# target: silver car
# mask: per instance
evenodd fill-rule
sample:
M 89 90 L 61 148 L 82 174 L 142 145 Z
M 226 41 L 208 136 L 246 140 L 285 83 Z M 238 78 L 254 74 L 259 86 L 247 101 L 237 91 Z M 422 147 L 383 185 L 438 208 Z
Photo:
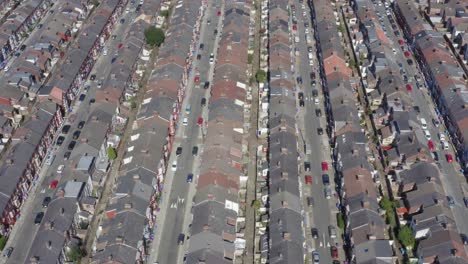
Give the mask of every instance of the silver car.
M 316 251 L 315 250 L 312 254 L 313 262 L 315 264 L 320 264 L 320 260 L 319 253 Z

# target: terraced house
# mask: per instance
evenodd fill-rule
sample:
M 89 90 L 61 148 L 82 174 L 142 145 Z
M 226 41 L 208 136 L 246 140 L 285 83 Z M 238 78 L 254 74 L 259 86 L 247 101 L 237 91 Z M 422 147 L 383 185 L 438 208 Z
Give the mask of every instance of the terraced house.
M 245 208 L 240 204 L 239 191 L 240 186 L 246 184 L 241 181 L 242 171 L 242 136 L 244 132 L 244 106 L 246 101 L 247 63 L 247 54 L 249 37 L 250 5 L 244 3 L 226 2 L 224 14 L 223 27 L 218 48 L 218 55 L 215 67 L 209 110 L 205 140 L 199 179 L 193 205 L 193 217 L 190 241 L 187 254 L 187 263 L 233 263 L 242 252 L 242 247 L 238 246 L 241 239 L 238 235 L 241 218 L 238 217 Z

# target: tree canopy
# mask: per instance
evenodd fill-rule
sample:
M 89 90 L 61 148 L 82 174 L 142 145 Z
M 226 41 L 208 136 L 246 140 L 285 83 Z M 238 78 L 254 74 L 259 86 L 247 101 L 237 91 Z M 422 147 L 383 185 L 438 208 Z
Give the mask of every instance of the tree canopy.
M 398 238 L 402 244 L 403 245 L 406 247 L 410 247 L 413 248 L 415 243 L 415 239 L 412 231 L 410 227 L 405 225 L 400 228 L 398 234 Z
M 149 46 L 153 47 L 157 46 L 158 48 L 163 42 L 164 44 L 165 36 L 164 31 L 160 29 L 153 26 L 150 26 L 150 27 L 146 29 L 144 33 L 145 33 L 146 42 Z

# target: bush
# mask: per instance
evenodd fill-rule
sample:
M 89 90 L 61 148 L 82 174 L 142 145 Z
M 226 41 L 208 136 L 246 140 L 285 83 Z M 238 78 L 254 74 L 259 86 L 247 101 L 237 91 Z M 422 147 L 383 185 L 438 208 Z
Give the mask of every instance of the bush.
M 267 77 L 267 73 L 264 71 L 260 69 L 259 69 L 256 74 L 255 76 L 258 83 L 263 83 L 265 82 Z
M 0 236 L 0 251 L 4 251 L 3 250 L 6 244 L 7 240 L 8 239 L 4 236 Z
M 248 54 L 248 64 L 252 64 L 253 60 L 254 56 L 253 58 L 253 54 Z
M 144 33 L 145 35 L 147 45 L 153 47 L 157 46 L 158 48 L 163 42 L 164 44 L 165 36 L 164 31 L 160 29 L 153 26 L 150 26 L 150 27 L 146 29 Z
M 108 157 L 111 161 L 112 160 L 116 159 L 117 155 L 116 150 L 112 147 L 108 147 L 107 151 Z
M 413 248 L 415 243 L 415 239 L 411 228 L 410 227 L 405 225 L 400 228 L 398 232 L 398 238 L 402 245 L 406 247 L 410 247 Z
M 75 246 L 71 248 L 70 249 L 67 255 L 70 261 L 75 262 L 75 263 L 79 261 L 85 254 L 85 253 L 80 247 L 76 246 Z

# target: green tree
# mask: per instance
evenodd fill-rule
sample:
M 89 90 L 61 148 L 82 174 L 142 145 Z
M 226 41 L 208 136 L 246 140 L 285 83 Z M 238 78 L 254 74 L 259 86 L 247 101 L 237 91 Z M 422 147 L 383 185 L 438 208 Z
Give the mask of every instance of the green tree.
M 153 47 L 157 46 L 158 48 L 163 42 L 164 44 L 165 36 L 164 31 L 160 29 L 153 26 L 150 26 L 150 27 L 146 29 L 144 33 L 145 35 L 147 45 Z
M 70 261 L 74 262 L 78 262 L 85 254 L 85 252 L 78 246 L 74 246 L 72 247 L 71 247 L 67 255 Z
M 267 73 L 264 71 L 260 69 L 256 72 L 255 78 L 256 77 L 257 82 L 262 83 L 264 83 L 265 82 L 267 77 Z
M 252 55 L 254 54 L 248 54 L 248 64 L 252 64 L 254 56 Z
M 415 239 L 412 231 L 410 227 L 405 225 L 400 228 L 398 232 L 398 238 L 401 243 L 406 247 L 410 247 L 413 248 L 415 243 Z
M 112 147 L 108 147 L 107 151 L 108 157 L 110 160 L 114 160 L 117 156 L 116 150 Z
M 137 106 L 136 101 L 135 103 L 135 98 L 133 97 L 132 96 L 129 100 L 130 105 L 131 109 L 135 109 Z
M 344 230 L 345 226 L 345 224 L 343 216 L 341 212 L 340 211 L 337 215 L 337 223 L 338 227 L 342 230 Z
M 252 203 L 252 207 L 257 211 L 261 208 L 261 202 L 258 200 L 254 200 Z
M 388 211 L 393 210 L 394 206 L 394 204 L 387 196 L 383 196 L 383 197 L 380 202 L 380 206 L 385 210 Z
M 167 19 L 169 16 L 169 10 L 164 10 L 160 12 L 160 15 Z
M 0 250 L 1 252 L 4 248 L 6 244 L 7 240 L 8 239 L 4 236 L 0 236 Z

